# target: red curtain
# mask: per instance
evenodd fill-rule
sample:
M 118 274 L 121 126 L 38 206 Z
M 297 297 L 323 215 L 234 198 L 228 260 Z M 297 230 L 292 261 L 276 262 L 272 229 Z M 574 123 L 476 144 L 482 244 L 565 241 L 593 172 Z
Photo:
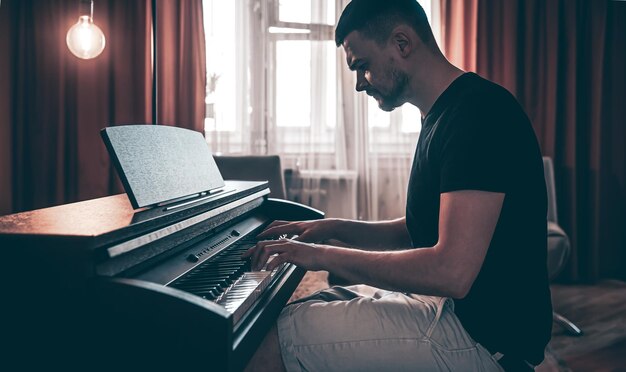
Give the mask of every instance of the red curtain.
M 204 133 L 206 82 L 206 53 L 204 35 L 202 1 L 186 1 L 156 0 L 157 68 L 157 123 L 162 124 L 179 126 Z
M 446 53 L 447 58 L 460 67 L 469 71 L 476 71 L 476 50 L 477 14 L 478 0 L 469 0 L 465 1 L 441 1 L 441 40 Z
M 12 67 L 10 59 L 2 56 L 8 53 L 10 43 L 9 32 L 10 29 L 6 11 L 6 3 L 3 7 L 0 2 L 0 215 L 8 213 L 12 211 L 12 180 L 10 176 L 12 167 L 12 153 L 10 143 L 12 135 L 11 121 L 12 111 L 11 97 L 9 84 L 11 75 Z
M 65 43 L 66 31 L 78 20 L 79 0 L 38 1 L 34 0 L 2 0 L 0 11 L 0 98 L 2 102 L 0 118 L 0 214 L 22 211 L 123 192 L 100 136 L 100 129 L 110 125 L 152 123 L 152 4 L 151 0 L 137 1 L 115 0 L 94 2 L 94 21 L 104 32 L 107 42 L 103 54 L 92 60 L 80 60 L 70 53 Z M 158 27 L 158 45 L 157 76 L 159 80 L 159 122 L 201 130 L 204 100 L 205 60 L 201 2 L 157 1 L 157 7 L 163 26 Z
M 504 86 L 514 94 L 523 105 L 532 121 L 544 155 L 553 157 L 556 169 L 559 221 L 569 235 L 573 245 L 573 251 L 563 279 L 589 281 L 605 278 L 626 278 L 626 134 L 624 123 L 626 114 L 626 2 L 621 1 L 543 0 L 475 0 L 467 1 L 441 0 L 443 43 L 449 59 L 458 66 L 478 73 Z

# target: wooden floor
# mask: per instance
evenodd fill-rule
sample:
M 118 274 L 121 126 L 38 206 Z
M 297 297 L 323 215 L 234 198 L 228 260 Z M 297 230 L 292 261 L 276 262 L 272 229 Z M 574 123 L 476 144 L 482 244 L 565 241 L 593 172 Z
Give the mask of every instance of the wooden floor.
M 626 371 L 626 283 L 619 281 L 606 281 L 591 285 L 552 285 L 553 306 L 555 310 L 572 321 L 584 331 L 583 335 L 578 337 L 569 335 L 564 329 L 555 324 L 553 328 L 553 335 L 546 354 L 546 361 L 538 368 L 538 372 L 557 371 L 600 371 L 604 372 L 613 371 Z
M 553 326 L 552 339 L 546 351 L 546 359 L 536 370 L 540 372 L 609 372 L 626 371 L 626 283 L 618 281 L 607 281 L 592 285 L 555 285 L 551 286 L 554 309 L 571 320 L 585 332 L 582 336 L 576 337 L 570 335 L 558 325 Z M 328 286 L 326 272 L 309 272 L 291 298 L 296 299 Z
M 573 371 L 626 371 L 626 341 L 621 341 L 616 343 L 595 352 L 582 355 L 578 357 L 572 357 L 566 362 L 568 367 Z

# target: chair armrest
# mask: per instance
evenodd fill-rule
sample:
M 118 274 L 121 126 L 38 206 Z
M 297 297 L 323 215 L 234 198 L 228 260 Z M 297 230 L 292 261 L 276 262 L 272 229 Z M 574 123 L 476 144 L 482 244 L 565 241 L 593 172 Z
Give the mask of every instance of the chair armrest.
M 558 275 L 562 269 L 569 256 L 570 250 L 570 243 L 567 235 L 558 224 L 548 221 L 547 246 L 547 257 L 548 273 L 551 280 Z

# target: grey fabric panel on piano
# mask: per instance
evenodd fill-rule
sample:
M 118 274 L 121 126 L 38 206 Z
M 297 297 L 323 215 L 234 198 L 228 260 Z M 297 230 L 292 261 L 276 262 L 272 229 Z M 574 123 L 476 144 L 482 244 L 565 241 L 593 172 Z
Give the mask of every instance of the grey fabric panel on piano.
M 205 140 L 199 132 L 181 128 L 159 125 L 126 125 L 104 128 L 101 134 L 131 202 L 135 209 L 171 200 L 216 189 L 224 186 L 224 182 Z

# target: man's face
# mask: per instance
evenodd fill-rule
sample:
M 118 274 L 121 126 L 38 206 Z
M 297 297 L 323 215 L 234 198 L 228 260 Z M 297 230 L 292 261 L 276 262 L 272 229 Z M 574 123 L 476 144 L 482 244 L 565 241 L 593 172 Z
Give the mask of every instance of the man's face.
M 347 62 L 350 69 L 356 72 L 357 76 L 356 90 L 365 92 L 376 100 L 380 108 L 385 111 L 391 111 L 395 108 L 401 106 L 405 101 L 404 97 L 408 86 L 409 76 L 398 68 L 393 51 L 393 46 L 389 45 L 381 46 L 374 41 L 362 36 L 357 30 L 347 35 L 342 44 L 346 52 Z

